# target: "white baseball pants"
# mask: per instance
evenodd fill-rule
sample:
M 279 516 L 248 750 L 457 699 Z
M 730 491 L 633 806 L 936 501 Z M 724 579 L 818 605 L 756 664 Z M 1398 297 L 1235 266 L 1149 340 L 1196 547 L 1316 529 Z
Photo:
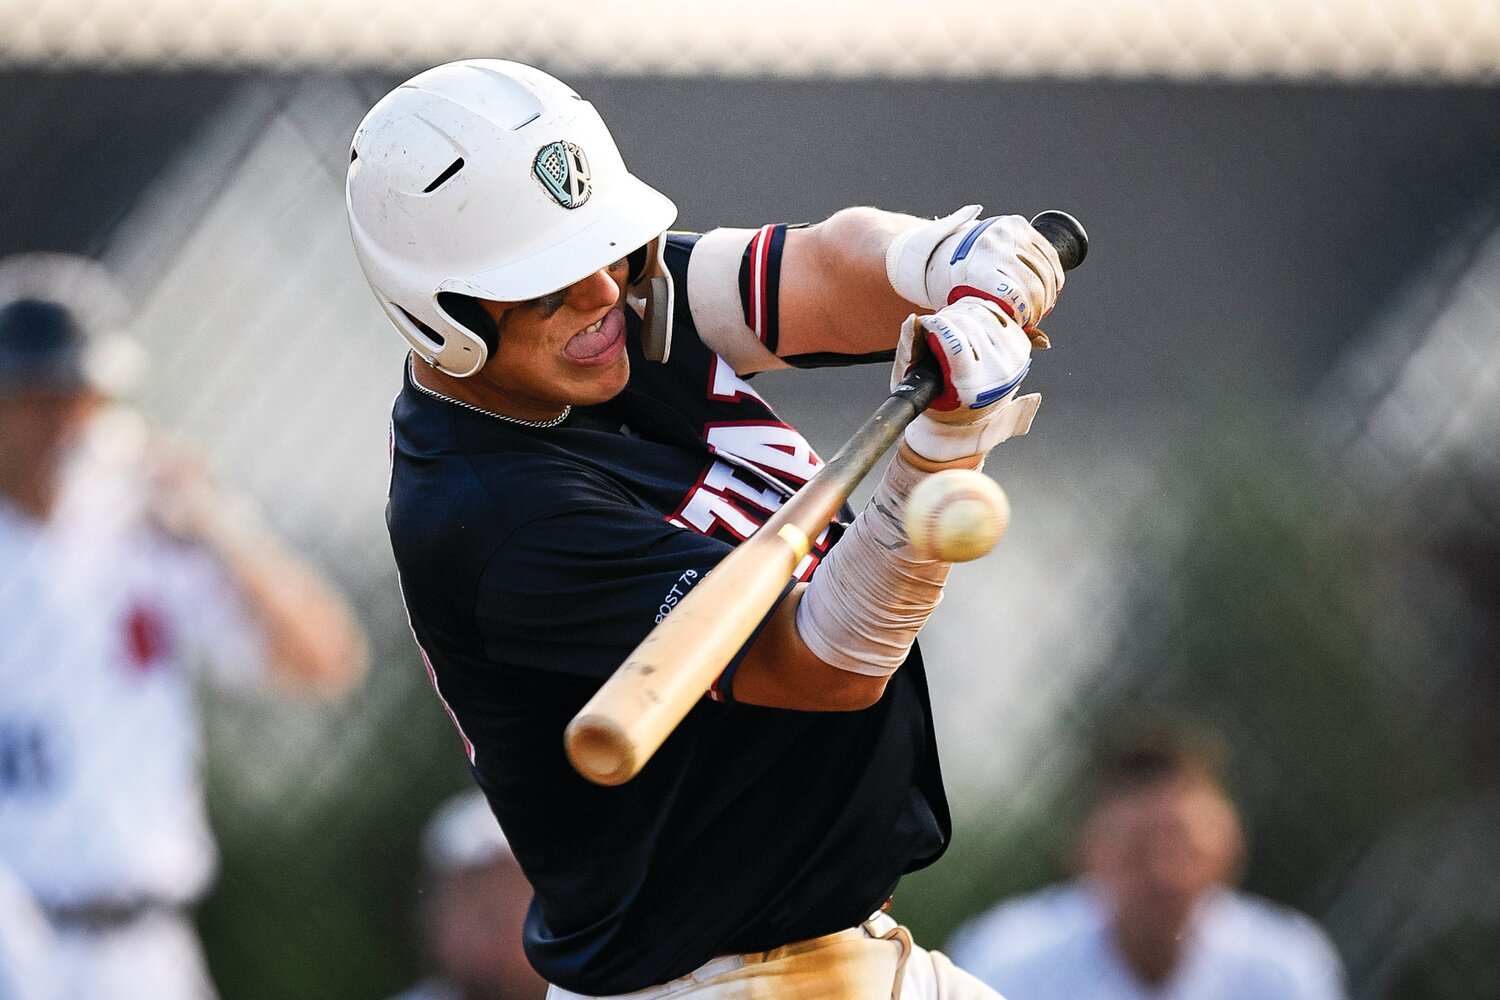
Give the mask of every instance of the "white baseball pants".
M 656 987 L 607 998 L 591 998 L 552 986 L 546 1000 L 754 1000 L 1003 1000 L 1000 995 L 971 975 L 956 967 L 945 955 L 914 946 L 908 931 L 882 912 L 857 928 L 763 952 L 719 957 L 687 975 Z

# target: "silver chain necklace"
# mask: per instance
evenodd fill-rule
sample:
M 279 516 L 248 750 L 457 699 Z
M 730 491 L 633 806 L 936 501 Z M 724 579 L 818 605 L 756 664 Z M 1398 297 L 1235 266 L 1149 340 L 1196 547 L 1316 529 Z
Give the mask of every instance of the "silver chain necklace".
M 509 423 L 525 427 L 543 429 L 557 426 L 567 419 L 571 412 L 571 405 L 566 405 L 558 416 L 545 420 L 528 420 L 514 417 L 488 410 L 467 402 L 450 397 L 423 385 L 416 379 L 414 369 L 414 360 L 409 356 L 408 364 L 409 378 L 414 387 L 424 394 L 460 407 Z

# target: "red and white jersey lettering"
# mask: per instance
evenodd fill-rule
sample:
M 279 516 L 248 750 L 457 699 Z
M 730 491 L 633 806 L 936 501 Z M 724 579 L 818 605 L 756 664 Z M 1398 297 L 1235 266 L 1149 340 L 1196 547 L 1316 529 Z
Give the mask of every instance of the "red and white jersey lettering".
M 779 419 L 764 398 L 720 356 L 710 354 L 707 395 L 710 405 L 719 404 L 717 411 L 736 411 L 746 419 L 711 421 L 704 425 L 701 436 L 713 456 L 688 494 L 667 520 L 674 525 L 736 543 L 751 536 L 794 490 L 806 483 L 823 463 L 801 433 Z M 798 580 L 806 580 L 827 550 L 829 532 L 825 530 L 798 568 Z
M 705 438 L 711 450 L 733 456 L 760 468 L 771 475 L 800 485 L 810 479 L 823 463 L 802 436 L 795 429 L 778 422 L 744 422 L 740 423 L 710 424 L 706 429 Z
M 761 395 L 751 386 L 749 382 L 734 372 L 730 365 L 721 357 L 714 355 L 712 359 L 709 396 L 711 400 L 733 402 L 743 399 L 752 399 L 769 406 Z
M 688 496 L 679 511 L 667 519 L 672 523 L 710 537 L 720 530 L 726 531 L 734 540 L 743 540 L 749 537 L 762 522 L 748 514 L 735 504 L 734 500 L 700 483 Z
M 701 478 L 668 521 L 710 537 L 723 531 L 736 542 L 749 538 L 786 499 L 789 490 L 802 486 L 823 464 L 803 436 L 786 424 L 768 421 L 709 425 L 704 437 L 715 456 L 705 468 Z M 798 566 L 797 580 L 807 580 L 827 550 L 829 532 L 826 528 L 818 537 L 811 552 Z

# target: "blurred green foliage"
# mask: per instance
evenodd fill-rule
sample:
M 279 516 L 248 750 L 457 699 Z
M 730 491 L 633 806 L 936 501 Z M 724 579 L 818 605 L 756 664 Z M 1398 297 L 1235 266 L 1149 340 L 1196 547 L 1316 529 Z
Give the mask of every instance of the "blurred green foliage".
M 1387 1000 L 1471 1000 L 1500 997 L 1500 924 L 1486 923 L 1476 921 L 1441 937 L 1424 948 L 1397 973 L 1387 994 Z
M 1457 791 L 1457 747 L 1424 692 L 1423 669 L 1398 642 L 1400 610 L 1389 601 L 1390 565 L 1403 559 L 1399 540 L 1371 536 L 1337 510 L 1320 469 L 1290 435 L 1246 417 L 1231 434 L 1210 435 L 1163 477 L 1160 500 L 1181 512 L 1171 538 L 1146 530 L 1138 544 L 1129 631 L 1086 712 L 1106 731 L 1144 710 L 1175 709 L 1220 732 L 1232 748 L 1231 781 L 1249 833 L 1247 888 L 1314 912 L 1326 903 L 1341 874 L 1388 820 L 1425 798 Z

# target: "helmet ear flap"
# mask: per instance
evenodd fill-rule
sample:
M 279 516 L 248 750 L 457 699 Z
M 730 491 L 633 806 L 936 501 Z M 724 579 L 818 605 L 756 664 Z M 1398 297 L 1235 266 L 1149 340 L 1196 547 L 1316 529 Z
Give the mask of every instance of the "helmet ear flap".
M 640 283 L 645 276 L 649 265 L 653 261 L 651 252 L 654 241 L 644 245 L 627 255 L 627 284 L 632 286 Z
M 643 319 L 642 336 L 643 353 L 647 359 L 664 363 L 669 356 L 673 316 L 674 287 L 671 275 L 665 264 L 666 233 L 662 234 L 627 256 L 628 272 L 627 284 L 632 300 Z
M 482 340 L 490 357 L 494 356 L 498 349 L 499 326 L 476 298 L 456 292 L 444 291 L 437 294 L 437 305 L 457 324 L 463 326 Z

